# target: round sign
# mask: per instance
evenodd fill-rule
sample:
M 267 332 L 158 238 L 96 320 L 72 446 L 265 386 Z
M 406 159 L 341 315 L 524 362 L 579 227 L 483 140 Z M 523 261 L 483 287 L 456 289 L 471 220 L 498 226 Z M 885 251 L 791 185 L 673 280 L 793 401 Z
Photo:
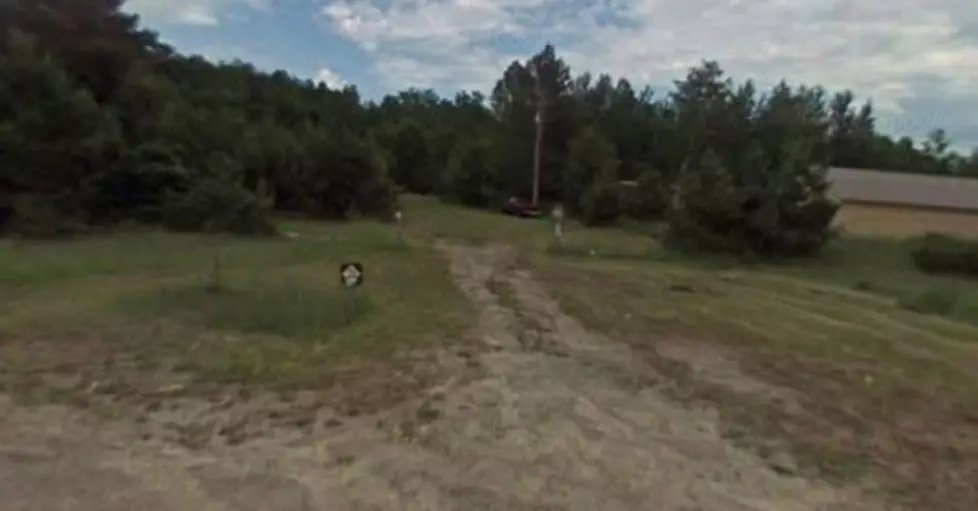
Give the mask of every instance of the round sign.
M 349 288 L 361 286 L 364 278 L 364 272 L 362 264 L 354 262 L 355 263 L 345 263 L 340 266 L 340 274 L 341 280 L 344 286 Z

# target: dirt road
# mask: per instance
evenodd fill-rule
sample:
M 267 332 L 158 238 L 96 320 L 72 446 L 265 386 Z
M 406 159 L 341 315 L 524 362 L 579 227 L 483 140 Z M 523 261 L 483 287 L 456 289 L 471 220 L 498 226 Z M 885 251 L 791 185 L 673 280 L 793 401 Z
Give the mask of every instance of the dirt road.
M 507 248 L 445 246 L 457 284 L 481 312 L 473 333 L 486 345 L 474 362 L 445 355 L 448 380 L 421 400 L 378 415 L 362 416 L 307 433 L 272 430 L 260 438 L 235 446 L 214 444 L 195 449 L 141 438 L 137 428 L 120 420 L 108 421 L 62 407 L 25 408 L 0 400 L 0 510 L 278 510 L 601 510 L 722 511 L 753 510 L 870 510 L 883 508 L 850 492 L 775 471 L 759 459 L 730 445 L 719 433 L 716 415 L 708 410 L 690 410 L 666 400 L 656 388 L 661 379 L 625 346 L 590 332 L 564 314 L 531 275 L 514 266 L 514 256 Z

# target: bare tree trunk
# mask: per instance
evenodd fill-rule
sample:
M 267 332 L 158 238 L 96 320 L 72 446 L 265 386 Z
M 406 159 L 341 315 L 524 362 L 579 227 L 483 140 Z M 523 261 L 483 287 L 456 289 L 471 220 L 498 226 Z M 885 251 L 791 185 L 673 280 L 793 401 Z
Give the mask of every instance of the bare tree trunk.
M 534 149 L 532 203 L 536 207 L 539 197 L 540 174 L 541 147 L 543 135 L 543 111 L 542 102 L 538 104 L 538 109 L 536 119 L 536 136 Z
M 532 205 L 536 207 L 539 200 L 541 153 L 544 127 L 543 129 L 546 100 L 543 94 L 538 70 L 534 69 L 533 73 L 535 93 L 536 111 L 535 123 L 536 125 L 536 133 L 534 149 L 533 173 L 532 196 Z

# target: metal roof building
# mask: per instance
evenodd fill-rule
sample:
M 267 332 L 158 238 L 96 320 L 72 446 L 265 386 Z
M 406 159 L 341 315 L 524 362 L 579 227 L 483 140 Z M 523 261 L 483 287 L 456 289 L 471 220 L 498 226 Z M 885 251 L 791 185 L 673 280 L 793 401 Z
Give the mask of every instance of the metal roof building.
M 872 170 L 833 167 L 828 170 L 828 179 L 832 184 L 832 194 L 844 202 L 858 202 L 899 206 L 978 211 L 978 179 L 960 177 L 917 174 Z

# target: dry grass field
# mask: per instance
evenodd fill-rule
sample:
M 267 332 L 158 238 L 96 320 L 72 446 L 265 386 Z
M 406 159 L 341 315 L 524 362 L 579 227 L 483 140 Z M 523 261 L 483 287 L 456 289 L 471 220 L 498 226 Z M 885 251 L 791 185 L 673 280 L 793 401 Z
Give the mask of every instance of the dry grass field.
M 859 235 L 906 238 L 924 234 L 931 231 L 978 238 L 978 213 L 935 210 L 895 206 L 849 203 L 841 207 L 836 220 L 848 232 Z

